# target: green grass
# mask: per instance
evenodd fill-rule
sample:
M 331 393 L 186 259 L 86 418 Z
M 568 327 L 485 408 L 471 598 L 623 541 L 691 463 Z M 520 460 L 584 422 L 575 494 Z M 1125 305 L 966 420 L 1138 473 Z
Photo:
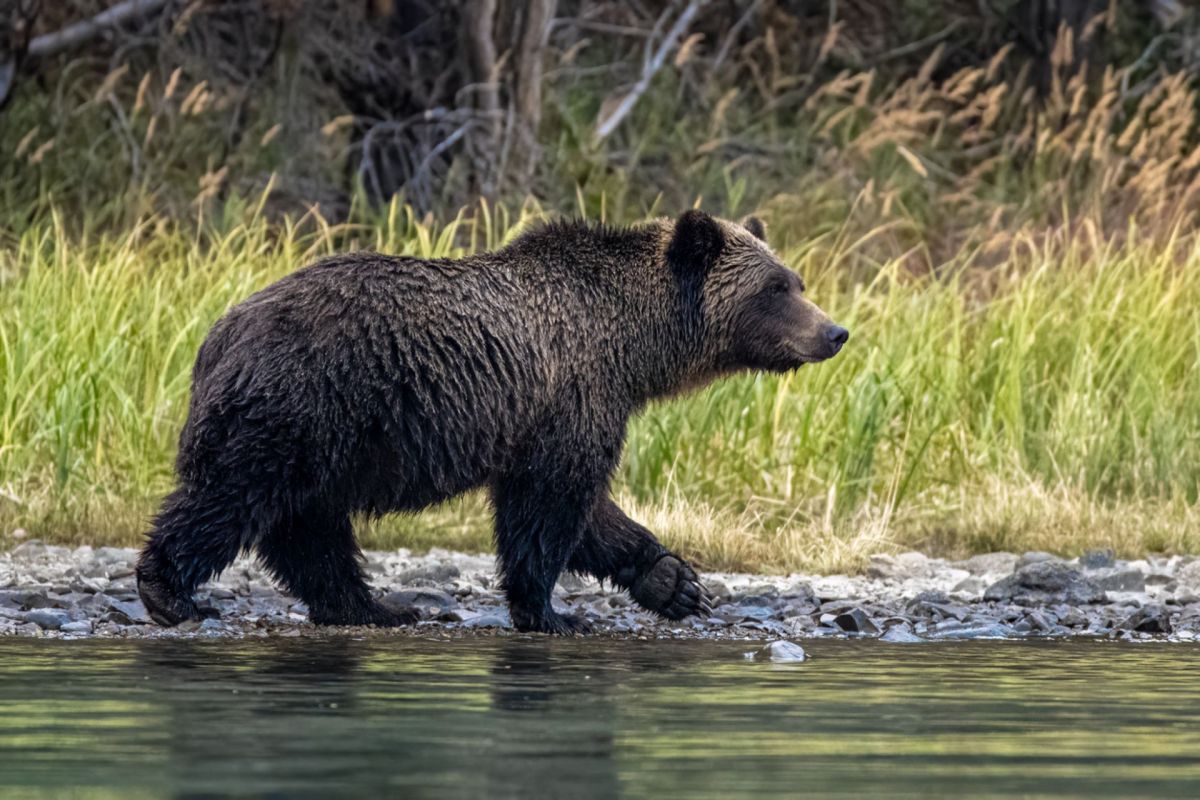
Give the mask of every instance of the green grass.
M 1200 244 L 1194 239 L 1141 238 L 1135 229 L 1110 242 L 1083 234 L 1021 232 L 985 269 L 966 248 L 932 270 L 914 270 L 910 258 L 873 263 L 864 242 L 836 233 L 806 238 L 801 220 L 776 215 L 771 238 L 789 243 L 779 254 L 807 277 L 812 297 L 853 333 L 839 358 L 785 377 L 745 376 L 651 409 L 634 421 L 616 489 L 635 515 L 706 566 L 740 569 L 854 569 L 870 552 L 914 547 L 953 555 L 993 549 L 1041 548 L 1067 552 L 1108 545 L 1126 553 L 1200 551 Z M 49 216 L 0 241 L 0 533 L 20 527 L 49 540 L 95 544 L 136 542 L 170 482 L 174 444 L 184 416 L 191 363 L 208 326 L 229 306 L 322 253 L 359 246 L 422 256 L 454 255 L 500 243 L 513 226 L 506 214 L 483 212 L 438 226 L 394 204 L 365 225 L 330 227 L 314 216 L 284 227 L 268 225 L 255 208 L 230 203 L 224 218 L 185 224 L 151 218 L 122 233 L 90 233 Z M 414 517 L 392 518 L 360 526 L 367 546 L 488 548 L 487 508 L 477 496 Z

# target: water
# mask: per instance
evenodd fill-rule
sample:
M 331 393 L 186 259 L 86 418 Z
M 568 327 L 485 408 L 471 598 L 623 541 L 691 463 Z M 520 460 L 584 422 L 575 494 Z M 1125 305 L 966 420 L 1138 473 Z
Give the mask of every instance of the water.
M 259 641 L 0 641 L 0 797 L 137 797 L 235 795 L 243 797 L 524 797 L 949 796 L 1200 797 L 1200 648 L 1191 645 L 1090 642 L 969 642 L 902 646 L 868 642 L 818 641 L 805 644 L 812 659 L 800 665 L 774 665 L 743 660 L 750 643 L 486 638 L 453 641 L 330 638 Z

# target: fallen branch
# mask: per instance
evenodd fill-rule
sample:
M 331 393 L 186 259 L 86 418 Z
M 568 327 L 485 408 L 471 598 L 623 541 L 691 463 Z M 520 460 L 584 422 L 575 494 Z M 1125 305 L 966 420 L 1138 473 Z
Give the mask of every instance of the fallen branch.
M 40 36 L 31 40 L 26 55 L 35 58 L 52 56 L 78 45 L 94 37 L 106 29 L 119 25 L 131 18 L 140 15 L 155 13 L 166 4 L 166 0 L 124 0 L 89 19 L 74 23 L 58 31 Z
M 674 24 L 662 39 L 657 51 L 647 58 L 643 66 L 642 74 L 631 89 L 607 115 L 602 114 L 595 131 L 595 138 L 597 142 L 604 140 L 613 132 L 630 112 L 649 86 L 653 78 L 661 68 L 666 59 L 679 43 L 693 19 L 700 9 L 709 0 L 691 0 L 681 13 Z

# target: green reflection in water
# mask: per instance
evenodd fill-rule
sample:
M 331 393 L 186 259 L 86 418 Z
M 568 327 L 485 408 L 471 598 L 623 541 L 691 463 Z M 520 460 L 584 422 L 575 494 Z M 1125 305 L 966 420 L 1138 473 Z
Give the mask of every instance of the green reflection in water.
M 363 640 L 342 638 L 231 642 L 174 641 L 104 642 L 0 641 L 0 797 L 304 796 L 601 797 L 857 796 L 1200 796 L 1200 647 L 1093 642 L 957 643 L 893 647 L 876 642 L 811 642 L 809 662 L 787 666 L 745 661 L 752 644 L 507 638 L 436 641 L 400 637 Z

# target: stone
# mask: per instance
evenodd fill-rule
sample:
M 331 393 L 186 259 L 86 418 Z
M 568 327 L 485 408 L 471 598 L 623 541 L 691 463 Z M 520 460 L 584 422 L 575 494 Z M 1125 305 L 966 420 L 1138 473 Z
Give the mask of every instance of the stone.
M 1144 574 L 1136 569 L 1106 568 L 1092 572 L 1087 576 L 1101 588 L 1110 591 L 1135 592 L 1145 592 L 1146 580 Z
M 906 552 L 894 556 L 883 554 L 877 554 L 870 556 L 870 563 L 867 569 L 867 575 L 872 578 L 902 580 L 926 578 L 931 577 L 933 573 L 933 568 L 927 556 L 917 552 Z
M 1153 634 L 1170 634 L 1173 629 L 1169 615 L 1165 608 L 1158 604 L 1149 604 L 1137 610 L 1122 622 L 1116 626 L 1118 629 Z
M 861 608 L 855 608 L 836 616 L 833 621 L 836 626 L 847 632 L 873 635 L 879 632 L 878 628 Z
M 959 582 L 951 589 L 951 593 L 959 597 L 974 598 L 978 598 L 986 589 L 988 585 L 983 577 L 976 575 L 972 575 Z
M 1115 552 L 1111 549 L 1098 549 L 1087 551 L 1079 557 L 1079 563 L 1082 568 L 1090 570 L 1111 568 L 1115 566 Z
M 399 583 L 406 585 L 444 584 L 460 576 L 461 572 L 459 568 L 453 564 L 440 563 L 416 567 L 400 573 L 397 579 Z
M 757 652 L 759 656 L 776 663 L 797 663 L 804 662 L 807 658 L 805 651 L 800 645 L 784 640 L 770 642 Z
M 117 600 L 113 600 L 109 602 L 109 607 L 111 611 L 119 612 L 131 622 L 127 624 L 148 624 L 150 620 L 143 604 L 138 600 L 123 601 Z
M 1195 560 L 1183 566 L 1177 571 L 1176 578 L 1180 587 L 1188 589 L 1194 592 L 1200 593 L 1200 560 Z
M 921 643 L 926 640 L 916 635 L 905 626 L 901 625 L 889 627 L 879 639 L 883 642 L 898 644 L 908 644 Z
M 467 620 L 462 623 L 462 627 L 467 628 L 507 628 L 511 627 L 511 622 L 507 616 L 496 613 L 485 613 Z
M 91 634 L 93 631 L 93 623 L 89 620 L 79 620 L 65 623 L 60 626 L 59 630 L 64 633 L 81 634 Z
M 388 593 L 380 599 L 381 604 L 393 611 L 400 612 L 416 611 L 422 616 L 427 615 L 432 608 L 434 615 L 456 607 L 460 604 L 454 597 L 443 591 L 434 589 L 408 589 Z
M 997 623 L 972 623 L 966 624 L 955 621 L 947 621 L 936 626 L 930 633 L 934 638 L 943 639 L 980 639 L 1007 638 L 1011 633 L 1011 629 Z
M 1074 605 L 1102 603 L 1108 599 L 1103 589 L 1093 581 L 1083 576 L 1080 571 L 1058 560 L 1043 560 L 1030 563 L 989 587 L 984 594 L 984 600 L 992 602 L 1006 602 L 1024 606 L 1063 603 Z
M 37 625 L 44 630 L 58 630 L 64 625 L 70 622 L 70 617 L 66 612 L 48 609 L 36 609 L 26 613 L 25 616 L 26 621 Z
M 1056 555 L 1042 551 L 1028 551 L 1021 556 L 1016 565 L 1017 570 L 1032 564 L 1056 561 L 1060 560 Z
M 973 556 L 957 565 L 976 576 L 1000 573 L 1011 573 L 1016 569 L 1018 558 L 1015 554 L 1006 552 L 996 552 Z

